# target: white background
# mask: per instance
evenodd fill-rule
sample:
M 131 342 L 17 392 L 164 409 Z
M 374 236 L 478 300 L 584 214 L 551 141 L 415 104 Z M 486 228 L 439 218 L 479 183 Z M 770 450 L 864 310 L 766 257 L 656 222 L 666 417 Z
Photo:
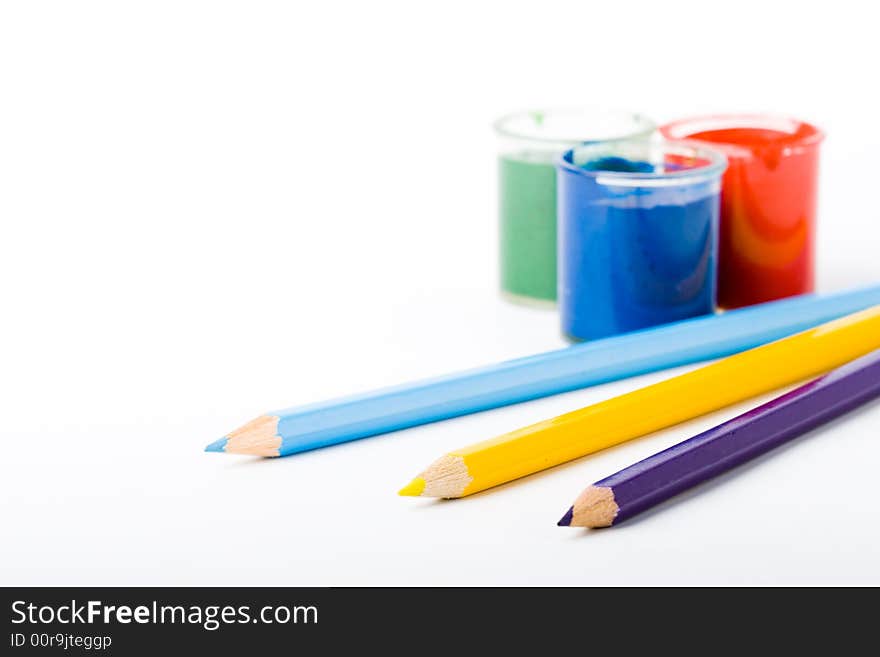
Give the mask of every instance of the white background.
M 395 491 L 432 460 L 450 450 L 663 378 L 662 373 L 292 457 L 265 461 L 202 452 L 204 445 L 262 412 L 560 347 L 556 315 L 505 304 L 497 296 L 493 118 L 516 109 L 596 104 L 643 111 L 659 121 L 706 111 L 767 111 L 799 115 L 827 128 L 822 177 L 819 282 L 824 291 L 880 280 L 877 167 L 878 43 L 870 3 L 738 2 L 502 2 L 488 3 L 175 2 L 6 2 L 0 10 L 0 407 L 0 584 L 278 584 L 880 584 L 878 485 L 880 406 L 875 405 L 618 529 L 594 532 L 556 528 L 555 523 L 584 485 L 744 410 L 741 406 L 467 499 L 450 502 L 398 498 Z

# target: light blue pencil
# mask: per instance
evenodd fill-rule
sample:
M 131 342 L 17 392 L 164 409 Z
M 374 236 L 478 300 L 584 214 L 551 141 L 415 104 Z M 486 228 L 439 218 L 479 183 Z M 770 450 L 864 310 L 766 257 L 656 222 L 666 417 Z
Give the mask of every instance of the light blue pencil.
M 271 456 L 283 456 L 406 428 L 699 361 L 722 357 L 775 340 L 880 303 L 880 285 L 831 295 L 805 295 L 652 328 L 454 374 L 348 397 L 273 412 L 263 415 L 208 446 L 205 451 Z

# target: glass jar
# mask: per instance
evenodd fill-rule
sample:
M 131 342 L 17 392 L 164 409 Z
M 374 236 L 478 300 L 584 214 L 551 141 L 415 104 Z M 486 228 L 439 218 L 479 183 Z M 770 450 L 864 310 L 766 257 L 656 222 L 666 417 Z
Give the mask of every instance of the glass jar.
M 814 291 L 816 222 L 819 149 L 824 134 L 813 125 L 792 118 L 758 115 L 720 115 L 684 119 L 664 125 L 660 130 L 667 138 L 695 140 L 726 153 L 729 164 L 722 183 L 719 267 L 719 304 L 726 308 L 734 308 Z
M 720 152 L 688 144 L 646 140 L 623 140 L 580 146 L 568 151 L 558 160 L 559 276 L 559 302 L 563 334 L 574 340 L 591 340 L 711 313 L 715 310 L 720 187 L 726 159 Z

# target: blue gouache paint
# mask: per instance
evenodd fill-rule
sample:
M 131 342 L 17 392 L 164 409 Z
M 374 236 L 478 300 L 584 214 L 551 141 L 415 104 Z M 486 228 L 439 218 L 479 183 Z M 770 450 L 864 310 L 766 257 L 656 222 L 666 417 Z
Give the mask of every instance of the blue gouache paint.
M 715 309 L 716 291 L 720 179 L 725 167 L 724 156 L 711 150 L 680 144 L 639 141 L 623 141 L 577 147 L 563 155 L 557 166 L 559 253 L 559 301 L 563 333 L 576 340 L 593 340 L 712 313 Z

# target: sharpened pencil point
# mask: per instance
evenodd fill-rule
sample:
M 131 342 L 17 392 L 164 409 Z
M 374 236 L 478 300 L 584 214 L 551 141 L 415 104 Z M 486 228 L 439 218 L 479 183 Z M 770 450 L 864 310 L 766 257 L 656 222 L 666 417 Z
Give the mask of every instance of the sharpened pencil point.
M 205 451 L 208 452 L 224 452 L 228 439 L 224 437 L 206 446 Z
M 283 441 L 278 432 L 279 417 L 272 415 L 264 415 L 253 420 L 228 434 L 225 438 L 209 446 L 208 451 L 221 451 L 228 454 L 235 454 L 252 455 L 268 457 L 277 457 L 281 455 L 280 449 Z M 222 449 L 213 449 L 218 443 L 222 444 Z
M 464 459 L 460 456 L 447 454 L 434 462 L 400 492 L 400 495 L 442 498 L 448 499 L 461 497 L 474 478 L 470 475 Z
M 401 496 L 420 496 L 424 490 L 425 486 L 425 480 L 420 477 L 415 477 L 410 483 L 400 490 L 398 494 Z
M 562 518 L 558 521 L 557 526 L 570 526 L 572 521 L 573 513 L 573 507 L 571 507 Z
M 567 526 L 593 528 L 608 527 L 613 524 L 619 512 L 619 508 L 615 500 L 613 488 L 604 486 L 588 486 L 577 499 L 566 516 L 569 521 Z

